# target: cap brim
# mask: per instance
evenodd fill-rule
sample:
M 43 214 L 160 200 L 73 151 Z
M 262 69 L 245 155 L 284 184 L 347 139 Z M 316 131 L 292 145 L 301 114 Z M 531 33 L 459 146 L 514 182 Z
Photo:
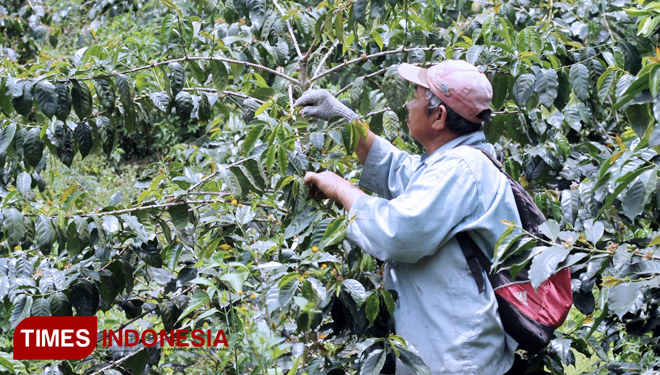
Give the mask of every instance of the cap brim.
M 405 63 L 401 63 L 398 67 L 398 74 L 403 78 L 408 81 L 425 88 L 430 88 L 427 77 L 427 69 L 421 68 L 411 64 Z

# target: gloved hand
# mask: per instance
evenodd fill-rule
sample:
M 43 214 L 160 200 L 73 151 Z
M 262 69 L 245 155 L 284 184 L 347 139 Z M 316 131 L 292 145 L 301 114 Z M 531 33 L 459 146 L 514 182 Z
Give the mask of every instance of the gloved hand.
M 294 108 L 300 106 L 304 107 L 300 112 L 301 115 L 305 117 L 313 117 L 324 120 L 327 120 L 334 116 L 341 116 L 350 121 L 357 120 L 359 116 L 334 97 L 331 93 L 323 89 L 317 90 L 309 90 L 302 95 L 294 104 Z

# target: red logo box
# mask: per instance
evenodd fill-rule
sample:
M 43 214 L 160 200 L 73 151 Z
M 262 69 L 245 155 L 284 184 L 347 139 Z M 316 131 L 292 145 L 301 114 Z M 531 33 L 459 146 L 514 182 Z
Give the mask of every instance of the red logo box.
M 85 358 L 91 354 L 96 346 L 97 340 L 97 317 L 30 317 L 21 321 L 17 326 L 14 332 L 13 343 L 13 360 L 77 360 Z

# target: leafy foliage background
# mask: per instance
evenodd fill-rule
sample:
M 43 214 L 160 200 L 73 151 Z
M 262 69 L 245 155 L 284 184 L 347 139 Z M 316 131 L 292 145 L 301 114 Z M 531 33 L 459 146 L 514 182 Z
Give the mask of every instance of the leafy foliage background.
M 550 346 L 532 361 L 532 368 L 596 374 L 650 373 L 659 366 L 660 292 L 658 148 L 660 144 L 660 51 L 658 47 L 659 1 L 496 1 L 492 3 L 433 0 L 278 1 L 242 0 L 180 2 L 172 0 L 97 1 L 7 0 L 0 8 L 0 183 L 2 237 L 0 267 L 0 371 L 15 373 L 231 373 L 306 374 L 379 373 L 388 356 L 396 355 L 417 373 L 431 373 L 402 338 L 390 334 L 396 294 L 382 288 L 382 263 L 343 240 L 349 219 L 339 206 L 309 198 L 301 177 L 309 170 L 330 169 L 356 181 L 361 171 L 353 150 L 363 129 L 359 125 L 303 119 L 291 108 L 292 101 L 309 88 L 327 88 L 351 105 L 375 131 L 410 153 L 422 150 L 407 137 L 405 103 L 411 88 L 395 74 L 395 65 L 404 61 L 422 65 L 451 58 L 469 60 L 487 73 L 494 86 L 493 117 L 483 130 L 505 160 L 506 171 L 524 184 L 549 219 L 537 235 L 524 232 L 512 222 L 498 244 L 498 266 L 516 273 L 530 261 L 532 281 L 538 285 L 560 267 L 572 267 L 575 309 Z M 156 348 L 109 348 L 79 362 L 13 362 L 10 339 L 19 320 L 36 315 L 97 315 L 103 328 L 225 328 L 231 346 L 223 351 L 180 352 Z

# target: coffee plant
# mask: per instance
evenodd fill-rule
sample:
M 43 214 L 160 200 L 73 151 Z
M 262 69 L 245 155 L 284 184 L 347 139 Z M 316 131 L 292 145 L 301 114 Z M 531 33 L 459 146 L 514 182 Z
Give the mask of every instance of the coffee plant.
M 372 130 L 408 152 L 421 153 L 421 147 L 407 137 L 405 104 L 413 89 L 395 73 L 397 64 L 407 62 L 424 66 L 447 59 L 464 59 L 480 67 L 494 84 L 493 116 L 483 129 L 504 162 L 506 171 L 525 186 L 549 220 L 532 234 L 510 221 L 496 248 L 496 266 L 516 274 L 528 263 L 533 284 L 538 285 L 560 268 L 571 267 L 575 310 L 549 346 L 530 362 L 530 370 L 562 374 L 576 364 L 577 353 L 587 357 L 586 374 L 650 374 L 660 368 L 660 226 L 660 166 L 660 49 L 659 45 L 660 1 L 522 0 L 475 2 L 460 0 L 271 0 L 140 0 L 118 1 L 9 0 L 0 5 L 0 255 L 0 371 L 11 373 L 101 374 L 186 373 L 261 374 L 389 374 L 395 357 L 418 374 L 432 374 L 404 339 L 392 333 L 392 315 L 398 295 L 382 286 L 382 263 L 344 240 L 349 219 L 342 206 L 310 197 L 302 179 L 305 171 L 332 170 L 356 182 L 361 169 L 353 150 L 366 129 L 360 124 L 302 118 L 291 104 L 309 88 L 326 88 L 355 110 Z M 26 316 L 98 316 L 100 328 L 224 328 L 230 346 L 224 350 L 171 351 L 158 347 L 100 348 L 83 361 L 15 361 L 11 359 L 13 329 Z M 133 199 L 118 193 L 102 199 L 89 193 L 78 180 L 61 190 L 51 186 L 59 172 L 101 156 L 108 159 L 108 169 L 141 160 Z

